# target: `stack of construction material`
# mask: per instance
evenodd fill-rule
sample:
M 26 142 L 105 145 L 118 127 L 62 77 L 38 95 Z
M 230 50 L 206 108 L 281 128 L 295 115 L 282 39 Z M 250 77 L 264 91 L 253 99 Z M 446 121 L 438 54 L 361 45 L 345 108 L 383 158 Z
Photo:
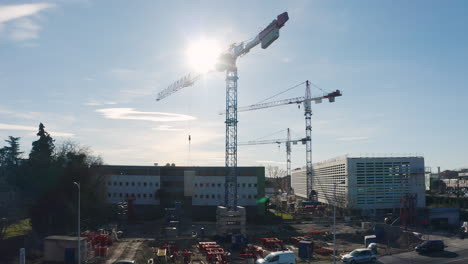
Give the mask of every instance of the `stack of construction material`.
M 218 236 L 223 236 L 236 234 L 240 234 L 245 235 L 246 233 L 246 211 L 244 207 L 238 206 L 236 210 L 230 210 L 226 207 L 222 206 L 217 206 L 217 221 L 216 228 Z

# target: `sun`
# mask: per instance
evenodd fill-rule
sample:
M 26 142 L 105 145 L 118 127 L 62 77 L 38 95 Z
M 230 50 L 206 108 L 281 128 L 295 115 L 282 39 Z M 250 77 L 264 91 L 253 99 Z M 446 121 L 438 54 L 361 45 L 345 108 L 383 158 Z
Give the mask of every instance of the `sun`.
M 203 38 L 193 42 L 189 47 L 186 52 L 189 66 L 195 71 L 199 73 L 205 73 L 214 70 L 220 54 L 221 53 L 221 49 L 217 41 L 213 39 L 207 39 Z

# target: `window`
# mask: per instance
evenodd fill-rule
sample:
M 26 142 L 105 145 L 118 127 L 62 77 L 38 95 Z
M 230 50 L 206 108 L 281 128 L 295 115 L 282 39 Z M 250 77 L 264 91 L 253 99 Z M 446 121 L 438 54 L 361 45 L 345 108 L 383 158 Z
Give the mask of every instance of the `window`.
M 149 197 L 152 198 L 152 194 L 150 192 Z
M 200 187 L 203 187 L 203 183 L 200 183 Z
M 244 183 L 243 182 L 242 187 L 246 187 L 246 184 Z
M 122 182 L 119 182 L 119 186 L 122 186 Z
M 154 184 L 151 182 L 150 181 L 149 186 L 152 186 Z
M 193 196 L 196 198 L 199 196 L 196 194 Z
M 204 195 L 200 195 L 200 198 L 204 198 Z
M 212 199 L 216 198 L 215 197 L 214 193 L 213 195 L 212 193 Z
M 130 195 L 127 193 L 126 192 L 125 197 L 128 197 Z
M 108 186 L 111 186 L 112 184 L 113 183 L 109 181 L 108 184 Z
M 117 182 L 114 182 L 114 186 L 118 185 L 117 184 Z
M 121 193 L 119 193 L 119 197 L 123 197 L 123 194 Z
M 116 197 L 116 193 L 113 193 L 113 197 Z
M 133 186 L 135 186 L 135 183 L 133 182 L 130 184 Z
M 207 188 L 208 187 L 211 185 L 208 183 L 205 184 Z
M 257 184 L 255 182 L 254 187 L 257 187 Z
M 240 187 L 240 184 L 238 182 L 237 187 Z
M 127 182 L 124 184 L 127 186 L 129 186 L 129 183 Z
M 245 194 L 241 196 L 243 197 L 241 198 L 244 198 L 245 200 L 246 196 Z
M 111 197 L 111 193 L 108 193 L 108 197 Z
M 250 195 L 248 195 L 248 199 L 251 199 L 253 197 Z
M 248 187 L 252 187 L 252 184 L 250 183 L 249 182 Z
M 133 193 L 132 192 L 131 197 L 135 197 L 135 194 Z
M 199 184 L 195 183 L 194 186 L 197 187 L 197 185 Z
M 215 187 L 215 183 L 212 183 L 212 187 Z
M 138 182 L 137 185 L 140 186 L 141 186 L 141 182 Z
M 147 195 L 145 194 L 143 194 L 143 198 L 146 198 Z
M 221 198 L 221 195 L 220 194 L 216 195 L 219 197 L 217 198 Z
M 218 187 L 221 187 L 221 183 L 218 183 Z
M 141 198 L 141 194 L 138 193 L 137 196 L 139 198 Z
M 159 185 L 159 183 L 155 183 L 155 186 L 158 187 Z

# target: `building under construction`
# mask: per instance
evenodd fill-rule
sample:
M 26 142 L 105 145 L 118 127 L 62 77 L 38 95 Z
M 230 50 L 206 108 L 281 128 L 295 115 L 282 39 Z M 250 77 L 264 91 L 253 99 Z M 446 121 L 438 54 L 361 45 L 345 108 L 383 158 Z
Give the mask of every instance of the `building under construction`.
M 425 207 L 425 190 L 424 157 L 352 157 L 345 156 L 313 164 L 312 189 L 316 195 L 318 202 L 331 205 L 335 204 L 340 208 L 360 211 L 366 215 L 380 215 L 399 212 L 401 208 L 416 207 Z M 292 172 L 292 187 L 299 198 L 305 198 L 306 170 L 297 170 Z M 407 200 L 412 196 L 411 203 Z

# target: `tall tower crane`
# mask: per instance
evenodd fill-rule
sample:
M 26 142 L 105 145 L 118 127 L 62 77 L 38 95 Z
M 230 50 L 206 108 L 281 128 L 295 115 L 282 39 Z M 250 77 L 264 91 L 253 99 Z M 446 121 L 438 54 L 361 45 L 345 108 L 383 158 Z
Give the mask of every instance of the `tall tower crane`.
M 226 52 L 221 55 L 217 67 L 217 71 L 225 71 L 226 75 L 226 115 L 225 120 L 226 128 L 225 151 L 226 179 L 225 177 L 225 206 L 235 211 L 237 207 L 237 111 L 237 81 L 238 79 L 236 62 L 238 58 L 248 53 L 253 48 L 260 43 L 263 50 L 272 44 L 275 40 L 279 38 L 279 29 L 285 25 L 289 18 L 287 11 L 281 14 L 251 40 L 230 45 Z M 201 76 L 201 74 L 188 74 L 181 78 L 159 93 L 156 100 L 158 101 L 174 93 L 182 88 L 192 86 Z
M 287 176 L 291 177 L 291 144 L 292 144 L 296 145 L 298 142 L 302 142 L 302 144 L 305 144 L 306 140 L 305 138 L 293 140 L 291 140 L 290 131 L 289 127 L 287 130 L 287 138 L 285 139 L 262 140 L 255 141 L 239 142 L 238 144 L 239 146 L 246 145 L 253 145 L 274 144 L 282 144 L 284 143 L 286 147 L 286 152 Z
M 280 100 L 257 104 L 247 106 L 238 108 L 238 112 L 248 111 L 261 109 L 291 104 L 303 104 L 304 108 L 305 124 L 306 136 L 305 140 L 306 144 L 306 173 L 307 177 L 306 183 L 307 197 L 311 199 L 315 192 L 312 187 L 312 153 L 311 130 L 312 130 L 311 119 L 312 114 L 311 107 L 311 102 L 313 101 L 317 104 L 322 102 L 323 99 L 327 99 L 331 102 L 334 102 L 336 97 L 342 96 L 340 89 L 322 96 L 315 97 L 311 98 L 310 87 L 310 82 L 306 80 L 306 87 L 305 96 Z M 224 115 L 224 112 L 220 113 Z

